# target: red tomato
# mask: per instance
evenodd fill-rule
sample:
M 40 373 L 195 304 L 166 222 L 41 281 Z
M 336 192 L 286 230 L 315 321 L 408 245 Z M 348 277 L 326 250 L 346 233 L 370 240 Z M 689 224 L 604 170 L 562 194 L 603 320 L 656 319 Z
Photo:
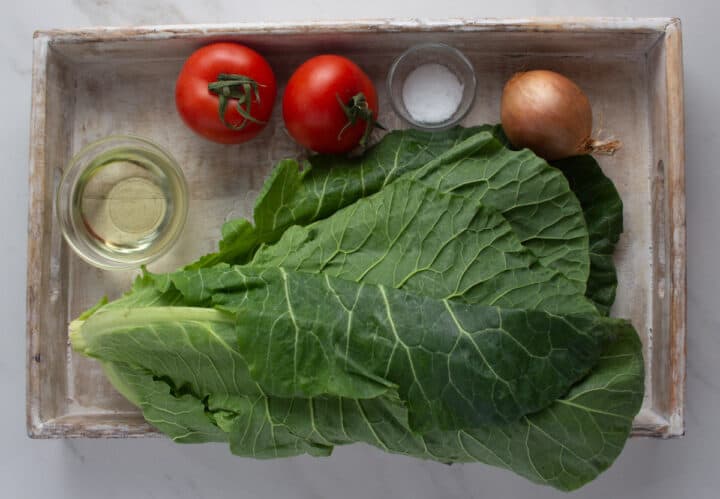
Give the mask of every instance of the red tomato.
M 335 55 L 321 55 L 308 60 L 297 69 L 288 82 L 283 99 L 283 116 L 287 130 L 298 143 L 312 150 L 322 153 L 342 153 L 351 150 L 365 139 L 377 120 L 378 104 L 377 93 L 369 77 L 354 63 L 346 58 Z
M 203 47 L 194 52 L 186 61 L 177 80 L 175 95 L 177 109 L 184 122 L 197 133 L 212 141 L 229 144 L 241 143 L 253 138 L 262 130 L 270 118 L 276 95 L 276 79 L 268 62 L 254 50 L 239 44 L 221 42 Z

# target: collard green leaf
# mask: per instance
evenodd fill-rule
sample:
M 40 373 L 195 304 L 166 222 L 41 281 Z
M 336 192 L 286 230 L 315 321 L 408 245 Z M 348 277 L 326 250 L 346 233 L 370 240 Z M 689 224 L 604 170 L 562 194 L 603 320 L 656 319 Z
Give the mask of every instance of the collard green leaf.
M 489 132 L 479 132 L 409 175 L 442 192 L 451 192 L 479 202 L 500 212 L 507 219 L 518 238 L 539 260 L 542 265 L 560 271 L 578 291 L 584 292 L 589 271 L 588 254 L 588 236 L 581 208 L 563 175 L 529 150 L 513 151 L 505 147 Z
M 614 302 L 617 285 L 617 277 L 613 257 L 615 247 L 623 230 L 623 204 L 618 192 L 611 180 L 605 175 L 595 159 L 588 154 L 555 161 L 551 164 L 560 170 L 568 180 L 571 189 L 580 202 L 589 232 L 590 266 L 586 295 L 601 313 L 608 315 L 611 307 Z M 507 147 L 511 146 L 501 127 L 497 126 L 493 130 L 493 135 Z
M 275 242 L 285 230 L 293 225 L 304 225 L 329 216 L 337 210 L 379 190 L 404 174 L 415 170 L 476 133 L 479 129 L 457 127 L 449 131 L 432 134 L 411 130 L 391 132 L 359 158 L 350 158 L 332 155 L 315 155 L 303 164 L 291 161 L 280 162 L 267 182 L 257 201 L 254 214 L 257 230 L 264 235 L 263 242 Z
M 600 311 L 607 315 L 615 299 L 617 284 L 616 269 L 613 260 L 613 254 L 623 228 L 623 206 L 622 201 L 612 181 L 604 175 L 601 168 L 592 156 L 580 156 L 555 162 L 552 164 L 562 171 L 568 180 L 571 188 L 581 204 L 589 232 L 590 268 L 586 296 L 592 300 Z
M 131 364 L 102 361 L 103 368 L 108 378 L 121 393 L 141 408 L 145 419 L 176 442 L 182 443 L 227 442 L 228 436 L 215 422 L 212 414 L 208 413 L 202 400 L 191 394 L 173 393 L 173 389 L 166 381 L 157 379 L 141 368 Z
M 219 250 L 218 252 L 205 255 L 195 262 L 187 266 L 187 268 L 196 268 L 209 267 L 215 264 L 225 262 L 232 261 L 243 262 L 248 258 L 263 241 L 261 241 L 257 232 L 251 223 L 244 219 L 234 219 L 225 223 L 222 228 L 222 238 L 219 244 Z
M 360 399 L 377 397 L 396 389 L 409 409 L 412 429 L 473 427 L 484 423 L 510 421 L 544 408 L 588 372 L 612 334 L 612 321 L 598 316 L 555 316 L 541 312 L 472 305 L 408 294 L 400 291 L 311 274 L 294 273 L 272 268 L 257 271 L 247 268 L 223 266 L 188 272 L 189 278 L 174 277 L 174 281 L 190 302 L 211 292 L 213 302 L 229 313 L 201 307 L 156 307 L 99 311 L 86 320 L 79 333 L 72 336 L 75 349 L 108 362 L 133 363 L 160 377 L 169 376 L 177 387 L 188 387 L 192 393 L 257 394 L 288 398 L 328 395 Z M 201 362 L 205 356 L 214 360 L 209 363 Z
M 584 291 L 589 269 L 587 232 L 581 208 L 562 174 L 529 151 L 511 151 L 493 136 L 494 128 L 488 126 L 468 129 L 458 127 L 438 134 L 409 131 L 392 132 L 360 158 L 350 159 L 333 156 L 314 156 L 301 168 L 297 162 L 283 160 L 273 172 L 258 200 L 255 210 L 255 234 L 236 244 L 226 240 L 219 254 L 206 257 L 204 262 L 246 263 L 254 250 L 238 251 L 238 244 L 246 246 L 248 242 L 269 243 L 277 241 L 283 232 L 293 225 L 303 225 L 325 218 L 339 209 L 375 192 L 401 177 L 412 177 L 443 192 L 450 192 L 470 198 L 502 213 L 522 243 L 547 267 L 561 272 L 577 290 Z
M 445 298 L 504 307 L 543 310 L 555 313 L 594 313 L 594 308 L 560 272 L 545 267 L 521 244 L 506 219 L 496 211 L 466 197 L 442 193 L 415 181 L 404 179 L 392 183 L 379 192 L 364 198 L 324 219 L 305 227 L 295 226 L 287 230 L 277 243 L 259 248 L 251 265 L 265 267 L 279 266 L 310 273 L 321 273 L 349 280 L 385 285 L 434 298 Z
M 309 400 L 294 399 L 290 405 L 286 399 L 271 399 L 273 418 L 278 417 L 293 433 L 311 441 L 340 445 L 355 441 L 368 443 L 385 451 L 445 462 L 481 462 L 513 471 L 534 482 L 569 491 L 579 488 L 607 469 L 620 453 L 631 431 L 633 417 L 639 409 L 643 398 L 644 369 L 640 341 L 631 326 L 619 323 L 616 341 L 609 345 L 590 375 L 574 386 L 570 392 L 545 409 L 508 424 L 490 425 L 453 432 L 434 431 L 420 434 L 408 430 L 407 411 L 399 400 L 387 397 L 365 400 L 355 400 L 321 397 Z
M 139 308 L 110 307 L 97 312 L 80 324 L 74 323 L 70 329 L 74 348 L 85 355 L 107 362 L 129 363 L 138 366 L 158 377 L 169 377 L 178 388 L 186 388 L 193 393 L 235 393 L 240 394 L 259 393 L 257 386 L 250 378 L 246 364 L 236 348 L 235 322 L 232 316 L 211 308 L 172 306 L 151 306 Z M 209 363 L 204 361 L 207 357 L 213 360 Z
M 172 280 L 189 300 L 204 301 L 209 295 L 214 304 L 237 316 L 238 344 L 252 376 L 268 395 L 287 398 L 329 395 L 352 398 L 374 398 L 396 387 L 400 397 L 409 407 L 411 428 L 418 431 L 432 428 L 455 429 L 491 422 L 507 422 L 546 407 L 586 374 L 599 355 L 605 342 L 613 337 L 614 321 L 594 315 L 555 316 L 544 312 L 473 305 L 410 294 L 381 286 L 357 284 L 347 280 L 270 268 L 261 271 L 249 267 L 218 267 L 176 274 Z
M 608 347 L 590 375 L 578 384 L 565 396 L 544 410 L 506 425 L 488 426 L 460 432 L 455 435 L 441 434 L 427 435 L 425 439 L 430 450 L 435 454 L 443 455 L 443 449 L 463 450 L 468 461 L 476 460 L 509 469 L 533 481 L 568 491 L 578 489 L 608 468 L 620 453 L 632 429 L 632 422 L 642 403 L 644 390 L 644 369 L 641 344 L 633 327 L 626 323 L 619 327 L 617 340 Z
M 278 163 L 265 183 L 257 199 L 253 216 L 255 225 L 244 219 L 230 220 L 223 228 L 223 235 L 218 252 L 207 255 L 192 264 L 188 268 L 208 267 L 221 262 L 238 264 L 247 263 L 261 243 L 272 243 L 278 240 L 285 230 L 294 225 L 304 225 L 323 218 L 365 196 L 375 192 L 404 173 L 416 169 L 482 128 L 457 128 L 433 134 L 412 130 L 389 133 L 377 144 L 368 150 L 362 159 L 331 155 L 317 155 L 302 163 L 294 160 L 283 160 Z M 392 163 L 383 162 L 383 158 L 392 158 Z
M 283 420 L 287 415 L 287 411 L 297 402 L 292 400 L 277 400 L 273 405 L 273 400 L 260 394 L 251 397 L 231 395 L 213 395 L 209 397 L 208 406 L 219 428 L 227 433 L 231 452 L 237 455 L 264 459 L 294 456 L 304 454 L 315 456 L 328 456 L 332 452 L 333 446 L 316 438 L 308 438 L 295 434 Z
M 115 359 L 113 381 L 119 378 L 134 391 L 131 399 L 139 404 L 148 420 L 179 442 L 217 441 L 227 439 L 234 454 L 265 458 L 302 454 L 327 455 L 333 446 L 359 441 L 368 443 L 387 451 L 443 461 L 482 462 L 510 469 L 534 481 L 569 491 L 579 487 L 607 468 L 620 452 L 630 430 L 633 417 L 642 402 L 643 370 L 640 343 L 632 327 L 621 321 L 610 321 L 616 340 L 608 345 L 590 374 L 572 387 L 569 393 L 540 411 L 509 423 L 484 425 L 455 431 L 411 432 L 407 408 L 392 394 L 366 399 L 333 397 L 295 398 L 270 397 L 256 390 L 249 395 L 225 392 L 236 390 L 234 383 L 216 381 L 201 388 L 216 390 L 194 392 L 188 376 L 172 377 L 165 361 L 153 362 L 152 357 L 163 354 L 158 348 L 157 338 L 147 341 L 157 333 L 171 343 L 178 330 L 170 326 L 188 307 L 180 307 L 177 314 L 151 314 L 157 321 L 145 321 L 146 335 L 139 335 L 136 327 L 116 328 L 105 334 L 94 334 L 92 322 L 108 312 L 122 320 L 122 309 L 102 311 L 84 324 L 91 327 L 73 333 L 73 345 L 83 347 L 78 335 L 92 336 L 94 355 Z M 249 373 L 246 369 L 238 369 L 239 361 L 208 341 L 182 343 L 182 355 L 192 362 L 190 370 L 198 374 L 212 371 Z M 226 281 L 225 289 L 236 297 L 243 287 L 257 291 L 256 283 L 248 278 L 237 284 L 233 278 Z M 213 279 L 196 280 L 189 301 L 209 294 L 203 291 Z M 142 360 L 158 372 L 151 374 L 144 368 L 134 367 L 117 359 L 125 359 L 132 363 Z M 128 331 L 132 331 L 139 343 L 131 352 L 125 348 Z M 209 324 L 214 329 L 223 329 L 225 318 Z M 213 337 L 221 338 L 228 333 L 219 332 Z M 249 307 L 251 300 L 239 301 Z M 238 275 L 234 271 L 223 279 Z

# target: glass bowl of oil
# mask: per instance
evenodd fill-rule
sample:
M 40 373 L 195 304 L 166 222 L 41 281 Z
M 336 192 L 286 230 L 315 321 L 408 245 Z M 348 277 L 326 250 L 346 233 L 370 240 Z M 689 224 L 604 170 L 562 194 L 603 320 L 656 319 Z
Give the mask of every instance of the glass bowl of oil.
M 188 203 L 187 186 L 182 170 L 170 154 L 152 142 L 140 137 L 117 134 L 87 145 L 70 161 L 59 184 L 56 199 L 56 209 L 64 238 L 80 257 L 92 265 L 107 269 L 126 269 L 149 263 L 166 253 L 176 241 L 182 231 L 186 219 Z

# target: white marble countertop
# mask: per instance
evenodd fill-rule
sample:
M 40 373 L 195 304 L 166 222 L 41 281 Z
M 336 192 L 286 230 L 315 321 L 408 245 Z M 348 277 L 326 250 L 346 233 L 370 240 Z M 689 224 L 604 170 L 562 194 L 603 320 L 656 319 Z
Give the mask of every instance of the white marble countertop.
M 718 289 L 720 267 L 714 257 L 720 246 L 718 219 L 720 212 L 720 94 L 716 78 L 720 78 L 718 62 L 720 3 L 715 0 L 516 0 L 512 2 L 485 2 L 470 0 L 437 3 L 414 0 L 366 0 L 356 5 L 336 0 L 264 0 L 258 3 L 218 0 L 3 0 L 0 21 L 0 93 L 3 97 L 0 141 L 3 179 L 0 183 L 0 222 L 6 233 L 0 240 L 0 253 L 3 257 L 0 305 L 5 324 L 0 339 L 0 383 L 3 402 L 0 412 L 0 498 L 221 498 L 389 498 L 537 498 L 564 497 L 562 493 L 533 485 L 510 473 L 481 465 L 449 466 L 385 454 L 361 445 L 337 449 L 331 459 L 295 458 L 276 461 L 256 461 L 231 457 L 224 445 L 180 446 L 163 439 L 115 440 L 32 441 L 25 436 L 25 291 L 28 151 L 32 32 L 38 28 L 213 22 L 397 17 L 432 18 L 469 16 L 482 17 L 521 17 L 541 15 L 645 16 L 679 16 L 684 23 L 687 135 L 688 321 L 687 436 L 676 440 L 633 439 L 610 471 L 574 495 L 584 498 L 716 498 L 720 489 L 720 432 L 717 428 L 720 406 L 720 333 Z

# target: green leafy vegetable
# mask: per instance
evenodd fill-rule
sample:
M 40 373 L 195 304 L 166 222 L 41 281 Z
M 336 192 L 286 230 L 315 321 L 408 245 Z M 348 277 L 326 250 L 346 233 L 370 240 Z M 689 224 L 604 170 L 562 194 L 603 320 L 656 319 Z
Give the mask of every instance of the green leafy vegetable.
M 555 313 L 592 313 L 595 309 L 560 272 L 544 267 L 519 241 L 509 222 L 498 212 L 466 197 L 443 193 L 412 180 L 403 179 L 389 185 L 377 193 L 362 199 L 329 217 L 304 227 L 294 226 L 287 230 L 276 244 L 259 248 L 251 264 L 262 267 L 280 266 L 305 272 L 320 272 L 350 280 L 387 285 L 427 296 L 512 308 L 544 310 Z
M 607 315 L 615 299 L 617 279 L 613 258 L 614 249 L 623 230 L 623 205 L 620 197 L 611 180 L 605 176 L 596 161 L 590 156 L 581 156 L 552 163 L 562 171 L 581 204 L 588 228 L 590 249 L 590 273 L 586 293 L 600 311 Z
M 258 386 L 253 390 L 244 358 L 235 354 L 244 348 L 233 345 L 228 327 L 233 321 L 231 314 L 184 306 L 175 308 L 168 314 L 164 307 L 137 310 L 137 319 L 123 317 L 123 308 L 102 310 L 73 332 L 73 345 L 88 355 L 98 355 L 121 374 L 123 381 L 137 394 L 127 398 L 138 401 L 148 420 L 180 442 L 230 440 L 233 453 L 264 458 L 305 453 L 327 455 L 332 446 L 361 440 L 389 451 L 445 461 L 480 461 L 509 468 L 539 483 L 546 483 L 568 490 L 578 487 L 606 468 L 619 453 L 631 426 L 632 418 L 642 401 L 643 371 L 639 340 L 629 324 L 612 320 L 605 324 L 615 330 L 616 340 L 610 343 L 590 375 L 574 386 L 569 393 L 541 411 L 504 424 L 489 424 L 457 431 L 432 431 L 420 433 L 411 430 L 406 408 L 394 395 L 363 399 L 333 397 L 283 398 L 265 396 Z M 236 268 L 227 267 L 223 273 L 228 281 L 222 289 L 233 290 L 228 301 L 241 302 L 244 291 L 265 295 L 251 280 L 240 278 Z M 152 369 L 168 375 L 175 364 L 178 375 L 160 381 Z M 208 296 L 197 287 L 186 300 L 192 301 Z M 217 300 L 227 302 L 229 297 L 210 293 Z M 262 315 L 253 302 L 244 305 Z M 202 328 L 212 329 L 213 334 L 198 334 Z M 167 318 L 156 322 L 151 320 L 158 314 Z M 116 322 L 116 327 L 108 327 L 107 322 Z
M 613 186 L 591 159 L 574 157 L 553 168 L 527 151 L 509 151 L 498 127 L 479 127 L 432 134 L 410 131 L 391 133 L 359 160 L 316 155 L 302 168 L 292 160 L 281 162 L 266 183 L 255 208 L 254 223 L 238 219 L 225 224 L 220 250 L 173 274 L 144 274 L 129 293 L 114 302 L 99 304 L 70 325 L 73 348 L 100 361 L 113 385 L 142 410 L 146 419 L 177 442 L 225 441 L 234 454 L 263 458 L 299 455 L 329 456 L 334 446 L 363 441 L 387 451 L 446 462 L 482 462 L 509 469 L 531 480 L 566 490 L 578 489 L 608 467 L 621 451 L 643 397 L 643 365 L 640 341 L 629 322 L 602 316 L 613 302 L 616 279 L 611 255 L 622 227 L 622 205 Z
M 483 127 L 476 129 L 457 128 L 439 135 L 416 132 L 393 132 L 361 158 L 340 160 L 333 156 L 318 156 L 302 167 L 295 161 L 282 161 L 270 177 L 258 199 L 254 214 L 256 226 L 252 237 L 230 239 L 221 243 L 221 253 L 204 258 L 196 267 L 222 262 L 243 263 L 249 259 L 255 247 L 251 248 L 249 242 L 275 242 L 286 229 L 293 225 L 302 225 L 321 219 L 404 176 L 414 178 L 441 192 L 453 192 L 497 210 L 505 217 L 520 240 L 543 264 L 564 274 L 578 290 L 584 291 L 589 270 L 588 251 L 588 236 L 580 204 L 571 191 L 564 176 L 530 151 L 510 151 L 493 134 L 494 128 Z M 448 149 L 447 143 L 456 144 Z
M 258 272 L 253 268 L 218 266 L 208 270 L 183 272 L 172 279 L 188 300 L 202 302 L 210 295 L 213 304 L 236 316 L 238 346 L 250 369 L 250 373 L 268 395 L 284 397 L 309 397 L 331 395 L 355 398 L 373 398 L 397 387 L 401 399 L 409 406 L 413 429 L 468 427 L 494 421 L 510 421 L 544 407 L 564 393 L 595 363 L 603 345 L 614 335 L 615 321 L 595 315 L 557 316 L 538 311 L 470 305 L 450 300 L 439 300 L 372 285 L 358 285 L 347 280 L 270 268 Z M 97 339 L 114 328 L 94 325 L 99 331 L 91 336 Z M 179 321 L 185 309 L 177 309 L 172 315 Z M 121 317 L 119 322 L 123 328 L 133 320 Z M 152 321 L 152 314 L 144 311 L 139 317 Z M 429 335 L 425 332 L 438 330 L 441 334 Z
M 614 249 L 623 230 L 623 204 L 618 192 L 611 180 L 605 176 L 598 164 L 592 156 L 586 155 L 555 161 L 551 164 L 559 169 L 566 177 L 573 192 L 581 203 L 589 234 L 590 262 L 590 273 L 587 284 L 586 295 L 601 313 L 607 315 L 614 301 L 617 284 L 617 277 L 613 259 Z M 493 135 L 507 147 L 512 147 L 500 126 L 493 128 Z
M 387 182 L 394 180 L 404 173 L 418 168 L 479 130 L 458 127 L 441 133 L 433 134 L 411 130 L 400 132 L 391 132 L 380 142 L 368 150 L 362 158 L 353 159 L 335 155 L 318 155 L 301 164 L 294 160 L 283 160 L 278 163 L 265 183 L 257 199 L 254 214 L 255 227 L 248 221 L 240 219 L 228 222 L 223 229 L 223 238 L 218 252 L 207 255 L 188 267 L 195 268 L 213 265 L 217 263 L 246 263 L 260 244 L 276 242 L 286 229 L 294 225 L 304 225 L 326 217 L 360 198 L 378 191 Z M 392 164 L 380 161 L 382 157 L 393 158 Z

